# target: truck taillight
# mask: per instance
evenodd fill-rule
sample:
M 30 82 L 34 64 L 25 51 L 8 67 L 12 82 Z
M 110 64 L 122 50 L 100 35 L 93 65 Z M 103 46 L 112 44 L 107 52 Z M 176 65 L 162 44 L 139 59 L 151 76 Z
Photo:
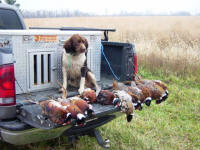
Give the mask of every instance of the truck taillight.
M 137 65 L 137 57 L 136 53 L 134 53 L 133 57 L 134 61 L 133 59 L 134 63 L 134 74 L 133 79 L 135 82 L 135 78 L 137 74 L 137 68 L 138 70 Z
M 12 64 L 6 64 L 8 65 L 4 65 L 0 66 L 0 106 L 8 106 L 15 105 L 16 103 L 15 86 L 14 68 L 14 65 Z

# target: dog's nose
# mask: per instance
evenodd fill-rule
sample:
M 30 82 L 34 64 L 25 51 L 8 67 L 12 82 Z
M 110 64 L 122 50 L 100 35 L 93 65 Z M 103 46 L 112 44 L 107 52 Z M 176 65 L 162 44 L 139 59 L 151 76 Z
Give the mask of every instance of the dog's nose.
M 80 50 L 81 52 L 85 52 L 86 50 L 86 46 L 83 44 L 81 44 Z
M 82 53 L 86 51 L 86 48 L 81 48 L 81 51 Z

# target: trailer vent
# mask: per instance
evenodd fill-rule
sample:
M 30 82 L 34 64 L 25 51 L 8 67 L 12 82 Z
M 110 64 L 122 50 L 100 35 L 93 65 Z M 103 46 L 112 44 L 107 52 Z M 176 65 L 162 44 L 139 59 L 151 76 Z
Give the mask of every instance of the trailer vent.
M 34 90 L 38 90 L 42 88 L 42 89 L 46 88 L 50 88 L 53 87 L 55 82 L 54 75 L 55 74 L 53 70 L 55 59 L 55 53 L 53 52 L 32 52 L 30 53 L 29 54 L 29 69 L 28 67 L 29 73 L 29 87 L 30 91 Z

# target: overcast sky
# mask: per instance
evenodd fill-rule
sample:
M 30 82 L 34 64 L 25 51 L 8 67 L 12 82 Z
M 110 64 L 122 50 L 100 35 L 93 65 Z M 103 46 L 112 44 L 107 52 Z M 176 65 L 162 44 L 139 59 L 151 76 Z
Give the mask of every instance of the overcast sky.
M 122 10 L 128 12 L 151 12 L 156 13 L 163 12 L 168 13 L 166 12 L 187 11 L 188 11 L 192 13 L 200 12 L 200 0 L 17 0 L 17 3 L 19 3 L 22 10 L 64 10 L 68 9 L 69 10 L 79 10 L 84 12 L 102 14 L 108 13 L 106 14 L 118 13 L 122 11 Z

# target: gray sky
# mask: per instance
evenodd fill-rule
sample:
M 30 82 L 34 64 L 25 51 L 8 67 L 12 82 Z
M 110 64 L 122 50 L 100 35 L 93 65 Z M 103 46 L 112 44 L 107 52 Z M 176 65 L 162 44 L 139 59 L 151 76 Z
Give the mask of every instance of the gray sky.
M 168 13 L 166 12 L 187 11 L 188 11 L 192 13 L 200 12 L 200 0 L 17 0 L 17 3 L 20 3 L 20 8 L 24 10 L 67 10 L 65 9 L 74 10 L 79 10 L 84 12 L 102 14 L 109 13 L 107 14 L 118 13 L 123 10 L 127 12 L 151 12 L 155 13 L 162 12 Z

